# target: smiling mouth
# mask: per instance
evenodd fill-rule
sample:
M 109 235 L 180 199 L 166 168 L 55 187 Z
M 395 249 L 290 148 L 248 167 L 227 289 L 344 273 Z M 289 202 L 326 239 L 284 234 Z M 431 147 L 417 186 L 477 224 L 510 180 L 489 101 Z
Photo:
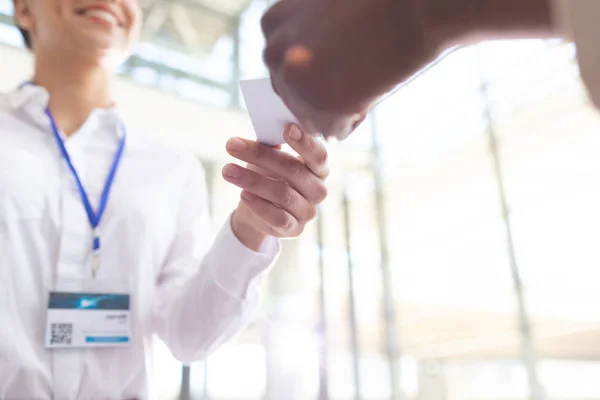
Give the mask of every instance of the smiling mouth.
M 98 21 L 109 27 L 122 27 L 122 25 L 116 16 L 112 13 L 108 11 L 100 9 L 84 9 L 78 11 L 78 14 L 85 17 L 97 20 Z

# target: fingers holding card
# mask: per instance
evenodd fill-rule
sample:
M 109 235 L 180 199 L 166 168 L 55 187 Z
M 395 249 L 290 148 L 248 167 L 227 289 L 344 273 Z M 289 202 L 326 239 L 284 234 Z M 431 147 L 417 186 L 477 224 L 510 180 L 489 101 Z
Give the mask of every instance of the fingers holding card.
M 287 107 L 273 89 L 270 79 L 266 78 L 239 81 L 242 92 L 250 118 L 256 133 L 258 142 L 271 146 L 280 145 L 285 143 L 285 139 L 283 133 L 288 124 L 298 124 L 298 120 Z

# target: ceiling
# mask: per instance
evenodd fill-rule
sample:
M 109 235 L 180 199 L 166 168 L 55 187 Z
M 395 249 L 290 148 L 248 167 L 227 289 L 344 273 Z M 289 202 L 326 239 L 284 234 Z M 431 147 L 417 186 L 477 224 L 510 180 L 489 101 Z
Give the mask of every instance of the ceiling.
M 230 33 L 235 26 L 238 18 L 248 7 L 252 0 L 142 0 L 141 4 L 144 12 L 144 27 L 142 35 L 143 40 L 150 41 L 154 43 L 192 55 L 199 56 L 210 51 L 219 38 Z

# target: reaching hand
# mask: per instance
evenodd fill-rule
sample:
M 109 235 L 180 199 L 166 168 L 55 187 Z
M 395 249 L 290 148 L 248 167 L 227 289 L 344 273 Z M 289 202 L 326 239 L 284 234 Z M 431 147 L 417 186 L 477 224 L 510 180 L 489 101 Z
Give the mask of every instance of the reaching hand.
M 367 112 L 377 99 L 429 63 L 450 46 L 483 38 L 549 36 L 551 29 L 550 0 L 280 0 L 263 17 L 262 26 L 266 41 L 264 56 L 275 89 L 306 130 L 343 139 L 363 120 Z
M 434 57 L 437 50 L 437 44 L 429 41 L 424 31 L 422 0 L 282 0 L 275 4 L 263 17 L 262 25 L 267 44 L 264 54 L 264 59 L 270 70 L 274 88 L 307 130 L 343 139 L 362 121 L 373 102 Z

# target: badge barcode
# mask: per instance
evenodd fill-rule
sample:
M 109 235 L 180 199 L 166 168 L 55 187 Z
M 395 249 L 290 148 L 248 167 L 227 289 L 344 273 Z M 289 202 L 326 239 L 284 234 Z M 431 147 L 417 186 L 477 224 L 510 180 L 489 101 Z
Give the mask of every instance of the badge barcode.
M 58 324 L 51 324 L 51 336 L 50 345 L 72 345 L 72 340 L 73 324 L 63 323 Z

